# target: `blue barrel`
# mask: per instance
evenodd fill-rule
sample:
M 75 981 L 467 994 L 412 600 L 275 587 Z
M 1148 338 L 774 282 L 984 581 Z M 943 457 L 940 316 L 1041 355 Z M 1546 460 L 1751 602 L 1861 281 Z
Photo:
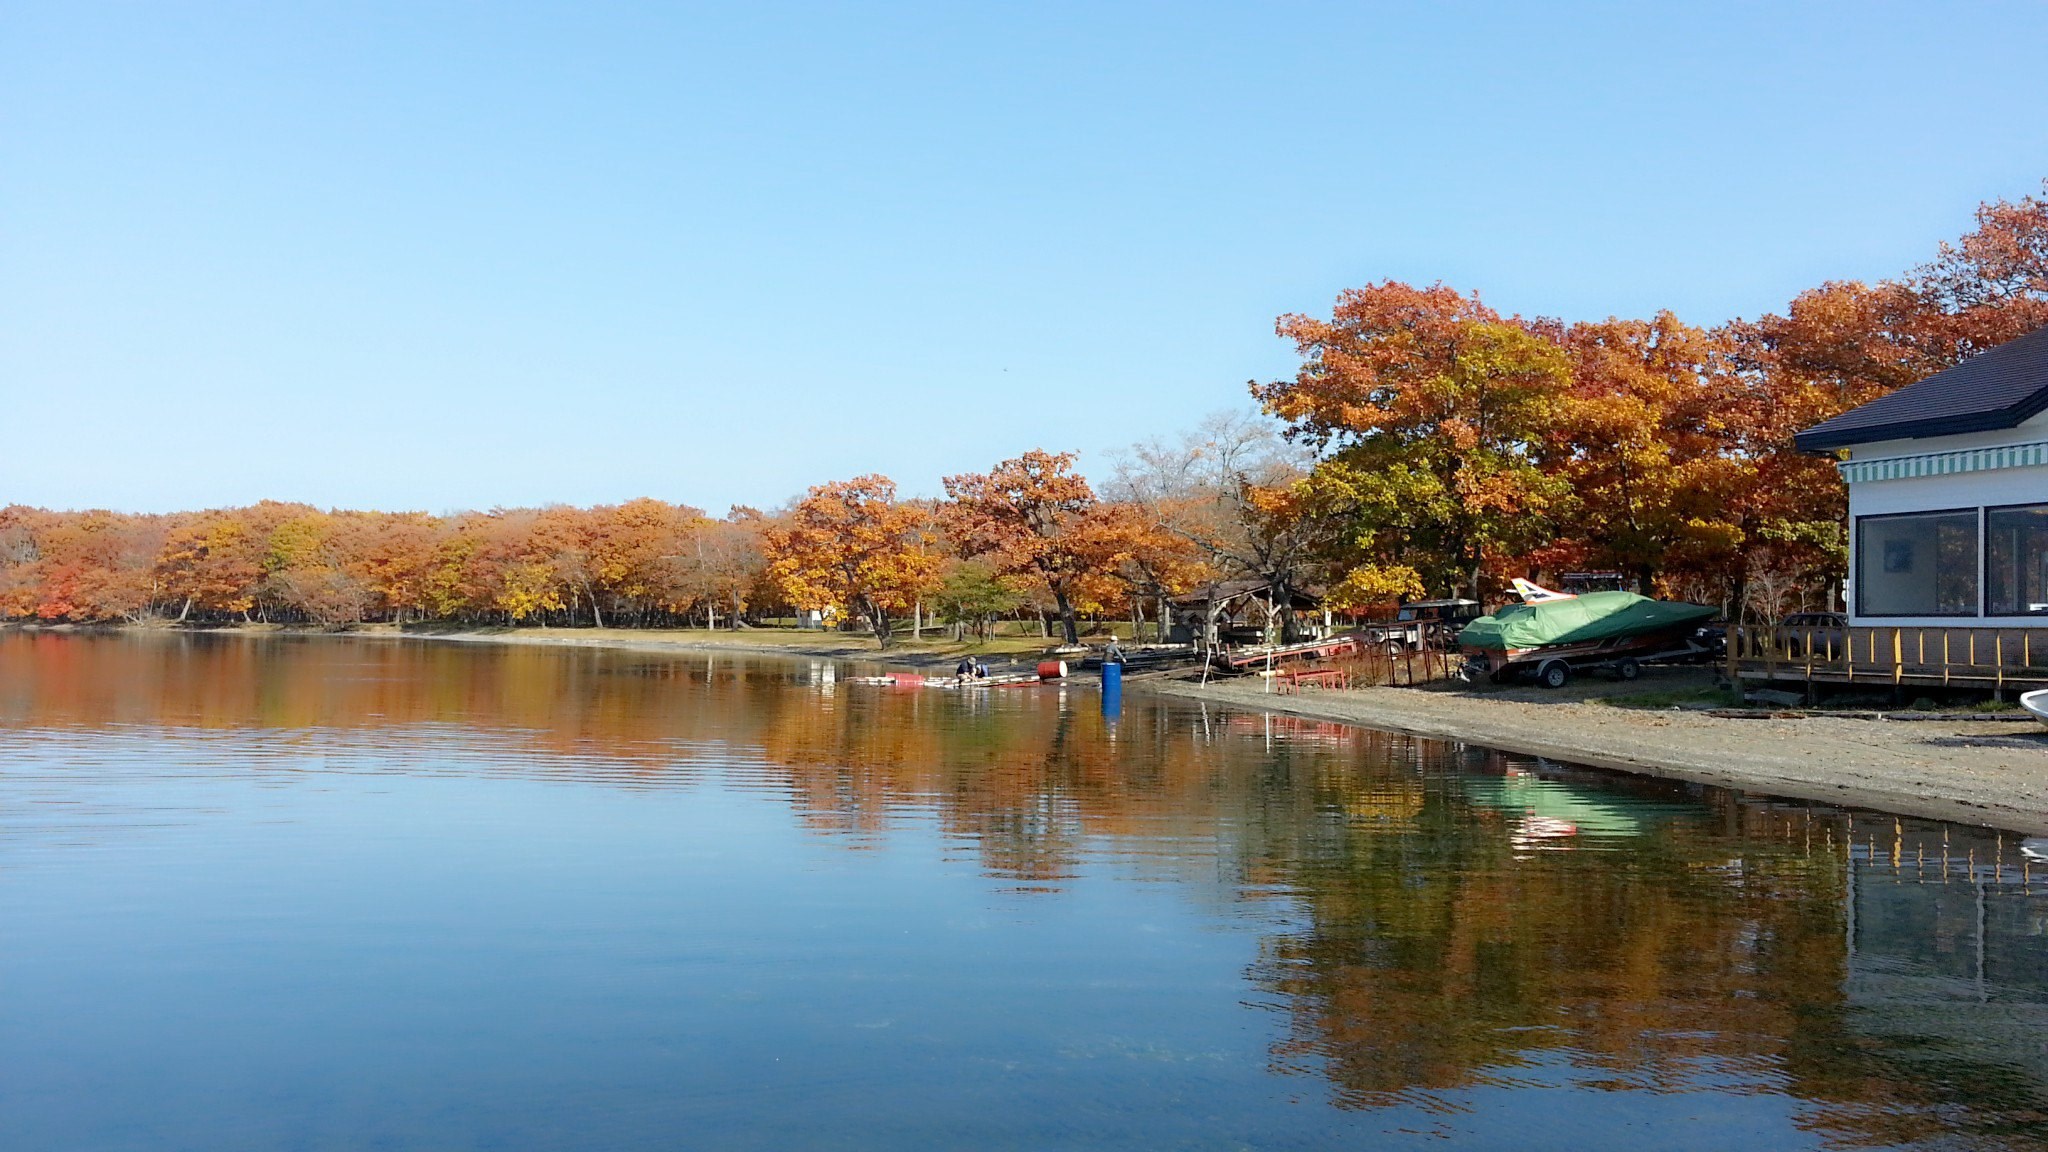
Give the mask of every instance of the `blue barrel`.
M 1120 691 L 1122 679 L 1123 667 L 1121 663 L 1111 662 L 1105 662 L 1102 666 L 1102 688 L 1106 692 Z

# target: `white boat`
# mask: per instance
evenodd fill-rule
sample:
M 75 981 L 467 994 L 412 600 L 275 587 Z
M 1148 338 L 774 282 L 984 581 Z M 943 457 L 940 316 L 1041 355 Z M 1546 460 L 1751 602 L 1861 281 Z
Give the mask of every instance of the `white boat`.
M 2023 708 L 2044 723 L 2048 723 L 2048 689 L 2042 689 L 2021 694 L 2018 701 Z

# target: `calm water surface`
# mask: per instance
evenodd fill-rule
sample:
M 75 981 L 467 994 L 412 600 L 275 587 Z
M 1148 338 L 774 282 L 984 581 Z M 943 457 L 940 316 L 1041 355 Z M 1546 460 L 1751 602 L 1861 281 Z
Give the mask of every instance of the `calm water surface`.
M 1127 697 L 1114 721 L 1086 689 L 956 693 L 862 687 L 834 664 L 374 641 L 0 634 L 0 1147 L 11 1149 L 1268 1148 L 1388 1147 L 1613 1148 L 2037 1147 L 2048 1135 L 2048 891 L 2008 835 L 1590 772 L 1420 739 Z

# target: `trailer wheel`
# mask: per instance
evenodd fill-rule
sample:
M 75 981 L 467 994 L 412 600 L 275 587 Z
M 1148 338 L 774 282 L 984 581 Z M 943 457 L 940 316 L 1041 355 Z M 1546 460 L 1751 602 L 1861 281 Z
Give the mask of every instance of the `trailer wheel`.
M 1619 660 L 1614 669 L 1616 677 L 1622 681 L 1633 681 L 1639 678 L 1641 671 L 1641 666 L 1637 659 L 1630 657 Z
M 1538 682 L 1543 686 L 1550 689 L 1559 689 L 1567 685 L 1571 677 L 1571 670 L 1564 661 L 1554 659 L 1543 664 L 1539 669 L 1537 675 Z
M 1383 650 L 1386 656 L 1391 659 L 1398 659 L 1406 652 L 1407 646 L 1399 640 L 1387 640 L 1383 646 Z

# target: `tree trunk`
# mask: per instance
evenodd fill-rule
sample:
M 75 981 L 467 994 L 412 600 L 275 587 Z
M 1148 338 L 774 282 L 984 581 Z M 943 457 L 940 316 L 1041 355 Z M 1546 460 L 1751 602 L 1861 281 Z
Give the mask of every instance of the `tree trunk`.
M 881 648 L 886 649 L 890 647 L 892 642 L 892 630 L 887 611 L 871 603 L 868 612 L 874 634 Z
M 922 602 L 920 598 L 914 601 L 913 616 L 913 640 L 921 643 L 923 626 L 922 607 Z
M 1079 634 L 1075 610 L 1066 593 L 1062 591 L 1055 591 L 1054 595 L 1061 622 L 1065 644 L 1069 646 L 1079 645 Z
M 177 617 L 177 621 L 181 623 L 187 619 L 193 603 L 192 597 L 188 595 L 184 600 L 180 613 Z
M 1292 605 L 1291 590 L 1284 581 L 1269 581 L 1269 611 L 1278 614 L 1279 633 L 1278 642 L 1287 643 L 1294 641 L 1298 636 Z
M 583 583 L 585 593 L 591 604 L 594 623 L 595 627 L 601 629 L 605 627 L 597 598 L 589 582 L 586 579 Z

